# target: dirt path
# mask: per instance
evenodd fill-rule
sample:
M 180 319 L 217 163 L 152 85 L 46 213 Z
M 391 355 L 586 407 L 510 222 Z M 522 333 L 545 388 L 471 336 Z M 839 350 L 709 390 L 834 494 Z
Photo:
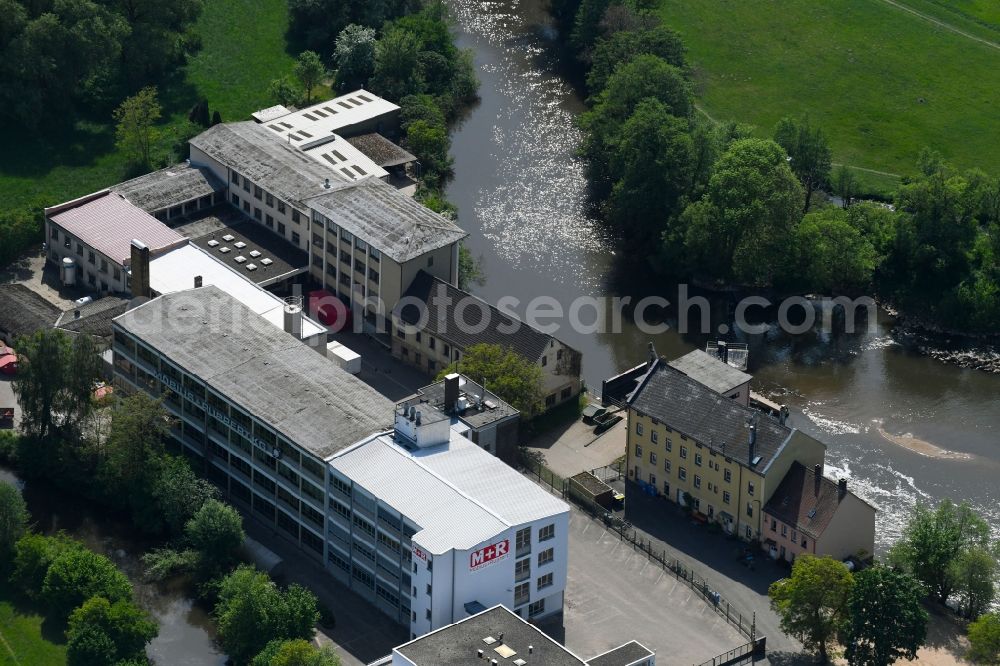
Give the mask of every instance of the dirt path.
M 880 0 L 883 2 L 922 19 L 949 31 L 985 45 L 994 49 L 1000 50 L 1000 44 L 977 36 L 967 32 L 953 25 L 900 3 L 895 0 Z

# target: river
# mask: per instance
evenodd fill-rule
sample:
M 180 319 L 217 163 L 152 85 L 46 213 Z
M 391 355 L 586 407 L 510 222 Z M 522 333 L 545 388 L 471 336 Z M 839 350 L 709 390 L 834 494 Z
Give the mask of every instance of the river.
M 86 544 L 90 549 L 108 556 L 128 577 L 133 585 L 137 603 L 149 613 L 158 625 L 159 633 L 147 648 L 147 654 L 157 666 L 224 666 L 227 660 L 214 643 L 214 628 L 206 611 L 193 603 L 179 583 L 152 584 L 142 581 L 143 564 L 139 558 L 149 548 L 130 525 L 107 518 L 106 512 L 92 507 L 84 499 L 68 498 L 52 488 L 34 484 L 23 485 L 13 472 L 0 467 L 0 482 L 9 482 L 22 487 L 35 530 L 44 534 L 62 531 Z
M 574 154 L 581 138 L 573 120 L 585 105 L 559 74 L 551 53 L 555 37 L 542 0 L 447 0 L 457 20 L 460 46 L 473 50 L 481 84 L 481 100 L 458 125 L 452 136 L 455 176 L 446 194 L 459 208 L 459 223 L 468 233 L 467 246 L 481 258 L 487 282 L 472 291 L 492 303 L 513 295 L 523 303 L 538 295 L 554 297 L 566 310 L 577 297 L 637 296 L 660 292 L 671 301 L 672 286 L 657 286 L 641 268 L 616 255 L 614 244 L 588 210 L 583 165 Z M 766 334 L 748 337 L 755 389 L 791 407 L 791 423 L 828 444 L 827 472 L 848 479 L 852 489 L 879 508 L 877 547 L 881 552 L 898 538 L 905 518 L 917 501 L 966 500 L 1000 530 L 1000 376 L 955 367 L 906 351 L 891 338 L 892 318 L 880 311 L 876 321 L 854 335 L 828 335 L 811 331 L 799 336 L 786 335 L 772 325 Z M 672 358 L 704 344 L 706 337 L 685 337 L 671 331 L 651 337 L 624 319 L 620 332 L 583 334 L 561 325 L 557 335 L 583 353 L 586 384 L 598 388 L 602 379 L 645 360 L 647 342 L 653 341 L 659 354 Z M 729 321 L 729 304 L 721 298 L 712 323 Z

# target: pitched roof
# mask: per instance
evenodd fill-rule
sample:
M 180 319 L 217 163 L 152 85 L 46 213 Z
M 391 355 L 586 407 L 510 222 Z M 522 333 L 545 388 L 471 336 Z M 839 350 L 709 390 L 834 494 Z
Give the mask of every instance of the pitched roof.
M 680 433 L 746 466 L 750 461 L 750 420 L 756 418 L 756 441 L 753 454 L 762 458 L 753 468 L 759 471 L 764 471 L 793 431 L 789 428 L 716 392 L 675 369 L 661 359 L 652 366 L 628 400 L 628 404 L 640 412 L 655 418 Z
M 420 300 L 427 314 L 423 330 L 462 349 L 478 344 L 491 344 L 509 348 L 534 363 L 538 360 L 553 338 L 510 316 L 484 301 L 422 270 L 420 270 L 394 312 L 404 323 L 417 326 L 421 320 L 420 308 L 413 303 L 412 299 Z M 463 302 L 473 304 L 461 309 L 462 321 L 458 316 L 458 305 Z
M 369 133 L 345 139 L 349 143 L 364 154 L 375 163 L 382 167 L 391 167 L 416 161 L 416 157 L 407 151 L 378 133 Z
M 795 461 L 764 507 L 764 512 L 799 531 L 808 535 L 815 539 L 820 538 L 832 520 L 843 499 L 840 496 L 838 483 Z
M 118 193 L 107 191 L 76 205 L 72 202 L 62 205 L 49 214 L 49 218 L 70 234 L 118 264 L 124 265 L 131 255 L 131 239 L 138 239 L 150 248 L 151 254 L 187 243 L 186 239 L 142 209 L 128 201 Z
M 119 316 L 115 323 L 237 405 L 313 455 L 324 458 L 391 426 L 394 404 L 362 381 L 268 321 L 217 287 L 211 285 L 158 297 Z
M 13 338 L 22 335 L 28 335 L 38 330 L 51 328 L 58 317 L 60 312 L 58 308 L 40 295 L 21 284 L 0 284 L 0 338 L 6 337 Z
M 115 296 L 107 296 L 70 310 L 64 311 L 54 325 L 68 331 L 87 333 L 94 336 L 108 338 L 112 335 L 112 320 L 126 311 L 129 301 Z
M 326 192 L 324 186 L 327 179 L 334 183 L 343 182 L 344 178 L 332 169 L 325 168 L 308 155 L 294 147 L 286 144 L 284 140 L 262 126 L 251 121 L 215 125 L 190 140 L 190 145 L 231 169 L 245 176 L 279 198 L 301 210 L 305 210 L 304 199 Z
M 453 222 L 376 178 L 368 177 L 348 186 L 334 187 L 308 200 L 309 205 L 341 227 L 370 244 L 397 262 L 402 263 L 428 252 L 457 242 L 468 235 Z
M 701 350 L 695 350 L 670 362 L 671 366 L 706 386 L 719 393 L 726 393 L 750 381 L 752 376 L 739 370 Z
M 111 190 L 123 196 L 133 204 L 150 213 L 162 210 L 224 190 L 226 185 L 207 168 L 197 167 L 186 162 L 161 169 L 113 186 Z

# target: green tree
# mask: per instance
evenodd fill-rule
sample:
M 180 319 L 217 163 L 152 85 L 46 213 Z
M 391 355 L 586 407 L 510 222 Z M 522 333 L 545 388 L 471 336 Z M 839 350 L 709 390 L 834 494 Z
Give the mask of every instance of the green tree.
M 953 562 L 963 552 L 974 547 L 984 547 L 988 545 L 989 525 L 971 509 L 967 503 L 956 505 L 946 499 L 933 510 L 923 504 L 918 504 L 903 531 L 902 539 L 894 545 L 889 554 L 890 561 L 911 573 L 922 582 L 940 603 L 945 603 L 955 589 Z
M 27 533 L 16 543 L 13 564 L 13 572 L 10 578 L 11 582 L 28 598 L 34 600 L 40 599 L 46 575 L 53 561 L 66 551 L 83 549 L 83 545 L 61 533 L 53 536 L 45 536 L 33 533 Z
M 245 540 L 242 519 L 234 508 L 216 499 L 209 499 L 196 511 L 185 527 L 185 535 L 192 546 L 199 554 L 199 566 L 205 573 L 225 571 L 236 561 L 237 551 Z
M 123 17 L 131 29 L 123 44 L 122 58 L 130 80 L 134 82 L 148 81 L 161 74 L 171 65 L 181 61 L 185 43 L 184 34 L 194 23 L 202 11 L 203 0 L 111 0 L 108 4 Z
M 612 171 L 619 175 L 607 204 L 608 218 L 632 247 L 643 247 L 658 241 L 668 220 L 676 218 L 680 212 L 685 194 L 691 182 L 694 157 L 694 149 L 687 120 L 671 115 L 666 106 L 657 100 L 651 98 L 641 101 L 624 125 L 611 162 Z
M 968 626 L 968 637 L 971 647 L 967 656 L 972 661 L 983 664 L 1000 664 L 1000 613 L 995 612 L 982 615 Z
M 816 650 L 822 663 L 828 662 L 828 645 L 834 639 L 847 611 L 847 602 L 853 586 L 853 576 L 843 563 L 828 557 L 819 558 L 805 554 L 795 560 L 790 577 L 777 581 L 770 586 L 769 593 L 772 608 L 780 617 L 782 631 L 800 640 L 806 648 Z
M 460 242 L 459 249 L 459 259 L 458 282 L 459 290 L 468 291 L 472 285 L 482 286 L 485 282 L 485 274 L 482 265 L 482 256 L 477 258 L 472 253 L 464 244 Z
M 802 289 L 839 294 L 861 290 L 871 283 L 878 259 L 876 251 L 872 244 L 859 229 L 851 225 L 847 213 L 842 209 L 830 207 L 807 214 L 795 229 L 792 243 L 797 261 L 790 277 L 794 284 Z
M 976 545 L 968 548 L 959 553 L 949 566 L 948 575 L 955 587 L 955 592 L 962 605 L 962 614 L 967 618 L 974 620 L 987 610 L 996 597 L 996 582 L 998 571 L 997 554 L 988 548 Z
M 132 587 L 129 581 L 114 565 L 108 558 L 83 548 L 71 548 L 65 550 L 55 557 L 46 573 L 42 587 L 41 599 L 50 609 L 54 617 L 66 618 L 72 610 L 91 597 L 100 596 L 112 602 L 132 599 Z
M 291 77 L 287 76 L 272 80 L 268 87 L 268 97 L 278 104 L 288 107 L 296 105 L 302 96 L 302 91 L 297 84 Z
M 740 139 L 733 142 L 715 164 L 705 197 L 685 209 L 686 243 L 694 271 L 723 279 L 734 278 L 741 283 L 758 286 L 769 285 L 787 261 L 789 237 L 801 217 L 801 187 L 788 165 L 783 149 L 772 141 L 760 139 Z
M 570 34 L 570 42 L 577 52 L 578 56 L 585 61 L 589 60 L 590 52 L 602 32 L 601 23 L 606 11 L 612 4 L 614 0 L 581 0 L 576 11 L 573 28 Z
M 283 593 L 268 576 L 250 566 L 240 566 L 221 581 L 219 599 L 214 611 L 220 640 L 227 654 L 238 663 L 246 663 L 261 652 L 272 640 L 311 639 L 319 614 L 315 597 L 299 586 L 293 585 Z
M 104 666 L 120 661 L 145 658 L 145 646 L 158 635 L 158 628 L 146 612 L 140 609 L 130 600 L 120 600 L 113 603 L 102 597 L 96 596 L 87 600 L 70 614 L 66 634 L 68 645 L 68 666 Z M 100 652 L 104 652 L 109 642 L 112 647 L 110 658 L 104 653 L 105 661 L 95 661 L 91 652 L 93 646 L 100 646 Z M 98 639 L 99 634 L 108 637 L 108 642 Z
M 186 524 L 202 507 L 208 500 L 216 498 L 218 493 L 214 486 L 202 479 L 198 478 L 184 458 L 167 456 L 152 483 L 152 497 L 161 520 L 172 535 L 180 535 L 184 530 Z
M 162 113 L 155 86 L 148 86 L 139 91 L 136 95 L 126 98 L 114 112 L 113 117 L 116 123 L 116 139 L 119 149 L 123 152 L 131 167 L 137 170 L 150 168 L 152 161 L 151 150 L 159 135 L 156 125 Z
M 331 648 L 319 648 L 302 639 L 281 641 L 273 641 L 268 644 L 263 651 L 254 658 L 251 666 L 340 666 L 340 659 Z
M 5 573 L 15 551 L 15 546 L 25 533 L 29 517 L 27 506 L 18 488 L 7 482 L 0 482 L 0 573 Z
M 417 55 L 419 51 L 419 40 L 411 33 L 397 27 L 390 27 L 376 44 L 375 70 L 369 85 L 374 92 L 393 101 L 398 101 L 409 95 L 418 94 L 424 91 Z
M 882 565 L 875 565 L 854 575 L 854 585 L 848 600 L 848 617 L 845 630 L 846 658 L 850 666 L 888 666 L 900 658 L 915 659 L 917 650 L 925 643 L 928 615 L 920 603 L 925 593 L 919 581 L 902 571 Z
M 791 168 L 802 184 L 805 190 L 804 213 L 809 210 L 812 195 L 815 190 L 828 182 L 832 165 L 832 154 L 827 138 L 820 128 L 812 127 L 808 118 L 796 119 L 785 117 L 777 124 L 774 134 L 774 139 L 786 152 L 791 159 Z
M 21 360 L 20 369 L 12 387 L 22 411 L 21 430 L 31 441 L 30 446 L 44 450 L 45 455 L 51 454 L 50 435 L 59 434 L 69 439 L 78 436 L 82 422 L 91 412 L 93 383 L 101 377 L 101 361 L 91 336 L 76 336 L 71 339 L 60 329 L 48 329 L 17 340 L 16 347 Z M 50 455 L 45 470 L 50 473 L 52 460 Z
M 446 118 L 433 96 L 426 94 L 404 96 L 400 102 L 400 121 L 401 129 L 405 132 L 412 123 L 418 120 L 422 120 L 432 127 L 446 127 Z
M 406 131 L 406 146 L 418 159 L 422 168 L 422 178 L 432 187 L 439 184 L 452 172 L 452 159 L 448 153 L 450 145 L 450 141 L 446 127 L 442 126 L 434 126 L 423 120 L 416 120 L 409 124 Z
M 293 74 L 304 90 L 306 106 L 311 104 L 314 90 L 328 74 L 327 70 L 318 54 L 313 51 L 304 51 L 298 57 L 293 69 Z
M 354 24 L 345 27 L 337 37 L 333 57 L 337 68 L 335 81 L 335 85 L 338 91 L 343 93 L 364 87 L 375 71 L 375 52 L 376 38 L 374 29 Z
M 543 405 L 542 372 L 540 367 L 510 349 L 499 345 L 485 344 L 476 344 L 467 348 L 460 361 L 453 363 L 439 373 L 438 380 L 448 374 L 458 372 L 478 382 L 485 382 L 485 386 L 496 395 L 522 412 L 525 417 L 530 419 L 541 411 Z
M 653 55 L 680 69 L 685 68 L 685 48 L 678 34 L 664 26 L 656 26 L 650 29 L 635 31 L 629 30 L 617 32 L 606 38 L 599 40 L 593 53 L 591 65 L 587 74 L 587 86 L 592 96 L 596 95 L 604 89 L 613 72 L 620 66 L 630 62 L 640 55 Z
M 162 523 L 160 511 L 155 505 L 154 488 L 165 458 L 163 440 L 168 428 L 168 415 L 160 399 L 155 399 L 140 391 L 118 400 L 113 408 L 110 429 L 105 445 L 104 455 L 99 465 L 105 496 L 125 498 L 139 524 L 148 525 L 151 531 L 158 531 Z
M 853 198 L 857 196 L 859 188 L 856 177 L 851 169 L 845 165 L 839 165 L 833 173 L 831 181 L 831 189 L 836 196 L 840 197 L 842 208 L 847 208 L 851 205 Z

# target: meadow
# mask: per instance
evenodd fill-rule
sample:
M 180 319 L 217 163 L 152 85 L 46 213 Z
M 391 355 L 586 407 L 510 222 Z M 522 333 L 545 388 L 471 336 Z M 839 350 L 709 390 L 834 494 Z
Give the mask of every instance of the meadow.
M 700 109 L 712 118 L 752 123 L 761 134 L 769 134 L 782 115 L 807 115 L 829 135 L 835 162 L 858 167 L 858 178 L 870 189 L 891 191 L 898 174 L 912 173 L 920 150 L 927 145 L 960 167 L 978 167 L 1000 174 L 1000 142 L 995 141 L 1000 103 L 1000 10 L 993 0 L 701 0 L 661 0 L 660 11 L 665 23 L 679 32 L 688 48 Z
M 66 662 L 66 648 L 60 635 L 56 644 L 48 634 L 53 633 L 41 615 L 21 607 L 12 601 L 9 586 L 4 582 L 0 587 L 0 666 L 64 666 Z

